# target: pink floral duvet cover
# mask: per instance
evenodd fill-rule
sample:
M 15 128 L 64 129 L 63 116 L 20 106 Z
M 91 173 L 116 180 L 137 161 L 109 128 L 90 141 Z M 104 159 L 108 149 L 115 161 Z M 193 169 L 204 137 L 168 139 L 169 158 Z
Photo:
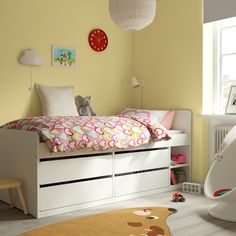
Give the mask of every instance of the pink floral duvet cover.
M 10 122 L 0 127 L 3 128 L 37 132 L 40 136 L 40 140 L 48 143 L 51 152 L 73 151 L 77 150 L 90 149 L 97 151 L 102 151 L 117 148 L 130 148 L 149 143 L 153 137 L 155 141 L 166 140 L 170 138 L 165 128 L 160 125 L 155 127 L 155 132 L 150 129 L 150 125 L 143 120 L 142 121 L 135 119 L 125 117 L 113 116 L 94 117 L 84 116 L 58 116 L 54 117 L 50 116 L 43 116 L 39 117 L 35 117 L 22 119 Z

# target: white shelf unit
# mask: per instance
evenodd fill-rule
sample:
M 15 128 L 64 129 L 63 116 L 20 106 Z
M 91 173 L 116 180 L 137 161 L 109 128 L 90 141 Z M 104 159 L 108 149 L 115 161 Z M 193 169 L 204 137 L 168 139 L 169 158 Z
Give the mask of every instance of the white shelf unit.
M 182 182 L 191 182 L 191 146 L 190 137 L 188 134 L 184 134 L 186 137 L 186 141 L 181 144 L 182 143 L 178 143 L 178 146 L 172 146 L 171 149 L 171 154 L 182 154 L 186 155 L 187 161 L 186 163 L 182 164 L 171 165 L 170 168 L 170 172 L 171 170 L 175 172 L 178 170 L 182 170 L 185 172 L 186 176 L 186 180 Z M 178 184 L 181 188 L 182 183 L 178 183 L 177 181 L 177 186 Z M 173 186 L 172 183 L 171 186 Z
M 191 142 L 192 132 L 192 121 L 191 117 L 192 115 L 190 111 L 187 113 L 182 117 L 177 117 L 174 121 L 173 126 L 172 124 L 172 129 L 178 129 L 183 131 L 183 135 L 172 135 L 172 139 L 170 147 L 170 153 L 173 154 L 173 153 L 182 154 L 186 155 L 187 159 L 187 162 L 183 164 L 178 164 L 174 166 L 170 165 L 169 170 L 171 174 L 171 170 L 175 171 L 178 170 L 182 170 L 185 172 L 186 176 L 186 180 L 187 182 L 191 182 L 191 146 L 192 140 Z M 177 183 L 177 185 L 172 185 L 171 182 L 171 177 L 170 180 L 170 185 L 173 189 L 177 189 L 182 187 L 182 183 Z
M 173 166 L 171 164 L 170 169 L 173 169 L 185 167 L 189 167 L 191 165 L 187 163 L 185 164 L 177 164 Z

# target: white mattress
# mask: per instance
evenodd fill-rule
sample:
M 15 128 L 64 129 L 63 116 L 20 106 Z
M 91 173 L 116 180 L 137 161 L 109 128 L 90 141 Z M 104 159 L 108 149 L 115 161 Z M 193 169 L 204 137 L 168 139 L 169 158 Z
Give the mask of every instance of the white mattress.
M 168 132 L 170 135 L 173 134 L 180 134 L 185 133 L 181 130 L 168 130 Z

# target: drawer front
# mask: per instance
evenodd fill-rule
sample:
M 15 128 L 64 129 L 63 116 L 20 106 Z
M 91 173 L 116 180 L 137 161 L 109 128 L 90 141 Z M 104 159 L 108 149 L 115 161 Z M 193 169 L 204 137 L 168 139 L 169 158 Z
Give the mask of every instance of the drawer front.
M 172 134 L 171 136 L 170 145 L 173 146 L 180 146 L 189 145 L 190 141 L 189 136 L 188 134 Z
M 142 170 L 159 168 L 168 167 L 170 164 L 170 154 L 169 149 L 161 149 L 163 150 L 158 150 L 139 152 L 130 153 L 118 154 L 115 155 L 115 172 L 116 174 L 137 171 Z
M 161 170 L 150 172 L 148 172 L 136 174 L 121 176 L 115 178 L 115 195 L 118 196 L 140 192 L 157 189 L 159 188 L 168 187 L 169 185 L 169 170 L 167 169 L 163 169 L 165 170 Z
M 96 156 L 92 157 L 78 158 L 58 160 L 52 161 L 40 162 L 39 167 L 39 184 L 46 184 L 51 183 L 68 181 L 87 178 L 96 177 L 101 176 L 112 175 L 112 155 L 106 155 L 104 156 Z
M 44 211 L 57 208 L 70 206 L 72 205 L 84 203 L 93 201 L 100 200 L 112 197 L 112 178 L 107 178 L 101 179 L 91 181 L 87 181 L 78 183 L 68 184 L 44 188 L 40 188 L 39 193 L 39 205 L 40 211 Z

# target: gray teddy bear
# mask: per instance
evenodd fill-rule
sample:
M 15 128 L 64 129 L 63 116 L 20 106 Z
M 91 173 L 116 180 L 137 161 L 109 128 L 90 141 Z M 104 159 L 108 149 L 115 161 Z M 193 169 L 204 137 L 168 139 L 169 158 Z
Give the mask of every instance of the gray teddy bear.
M 75 101 L 79 114 L 79 115 L 84 116 L 96 116 L 96 114 L 92 109 L 90 105 L 91 97 L 92 96 L 83 97 L 79 95 L 75 97 Z

